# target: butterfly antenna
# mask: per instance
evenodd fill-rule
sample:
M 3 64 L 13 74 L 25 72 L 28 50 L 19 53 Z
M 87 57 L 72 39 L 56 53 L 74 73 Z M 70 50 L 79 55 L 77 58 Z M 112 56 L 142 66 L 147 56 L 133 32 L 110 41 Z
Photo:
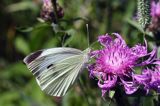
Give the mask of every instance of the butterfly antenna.
M 88 46 L 89 48 L 90 42 L 89 37 L 90 39 L 89 34 L 89 28 L 87 23 L 86 26 L 87 30 L 87 34 Z

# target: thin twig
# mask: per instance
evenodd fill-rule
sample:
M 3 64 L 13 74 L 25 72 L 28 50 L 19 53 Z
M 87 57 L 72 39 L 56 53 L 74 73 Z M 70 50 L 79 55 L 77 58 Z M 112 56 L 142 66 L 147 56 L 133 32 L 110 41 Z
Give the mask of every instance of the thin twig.
M 52 0 L 53 9 L 55 17 L 55 23 L 58 23 L 58 14 L 57 11 L 58 13 L 57 8 L 57 4 L 56 0 Z
M 89 106 L 91 106 L 89 102 L 87 93 L 85 92 L 83 83 L 80 77 L 78 81 L 79 83 L 80 87 L 82 91 L 86 101 L 87 101 L 88 105 Z

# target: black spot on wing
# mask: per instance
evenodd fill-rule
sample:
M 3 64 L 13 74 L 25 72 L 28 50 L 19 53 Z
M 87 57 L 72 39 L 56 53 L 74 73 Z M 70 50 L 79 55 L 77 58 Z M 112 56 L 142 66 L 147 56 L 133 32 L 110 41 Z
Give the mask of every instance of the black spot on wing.
M 40 70 L 39 69 L 40 67 L 35 68 L 32 72 L 37 78 L 38 80 L 40 78 L 40 74 L 45 71 L 48 70 L 49 70 L 49 68 L 55 69 L 54 68 L 54 66 L 53 68 L 54 64 L 51 64 L 46 67 Z M 40 71 L 37 71 L 38 70 Z
M 49 64 L 51 65 L 47 66 L 47 70 L 48 69 L 53 66 L 53 64 Z
M 41 50 L 38 51 L 34 53 L 33 53 L 24 59 L 24 62 L 28 64 L 30 63 L 38 57 L 40 56 L 43 51 Z

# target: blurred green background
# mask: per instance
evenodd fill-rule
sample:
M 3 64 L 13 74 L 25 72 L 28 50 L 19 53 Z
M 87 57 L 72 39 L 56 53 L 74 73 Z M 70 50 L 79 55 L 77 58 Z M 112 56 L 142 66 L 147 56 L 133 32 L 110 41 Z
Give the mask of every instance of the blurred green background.
M 116 32 L 120 33 L 130 46 L 138 42 L 142 42 L 143 38 L 141 30 L 133 20 L 136 16 L 136 0 L 57 0 L 60 5 L 64 10 L 64 17 L 59 22 L 60 26 L 63 27 L 63 31 L 55 31 L 49 23 L 45 23 L 39 22 L 37 18 L 40 17 L 40 13 L 42 4 L 42 0 L 1 0 L 0 7 L 0 106 L 54 106 L 58 105 L 69 106 L 108 106 L 110 99 L 106 99 L 106 101 L 101 98 L 101 91 L 97 88 L 96 81 L 90 78 L 86 69 L 82 74 L 79 81 L 71 88 L 65 97 L 61 98 L 52 97 L 47 95 L 41 91 L 39 87 L 36 83 L 35 79 L 23 63 L 22 61 L 25 56 L 30 53 L 37 50 L 47 48 L 62 46 L 62 45 L 77 48 L 83 50 L 88 47 L 87 33 L 86 24 L 89 24 L 90 42 L 91 43 L 97 40 L 97 36 L 102 34 Z M 67 34 L 67 37 L 63 43 L 64 34 Z M 152 40 L 152 36 L 148 36 L 148 40 Z M 116 105 L 116 102 L 112 101 L 111 105 Z M 153 102 L 145 102 L 148 106 Z M 152 42 L 151 48 L 153 44 Z M 146 100 L 145 98 L 142 99 Z

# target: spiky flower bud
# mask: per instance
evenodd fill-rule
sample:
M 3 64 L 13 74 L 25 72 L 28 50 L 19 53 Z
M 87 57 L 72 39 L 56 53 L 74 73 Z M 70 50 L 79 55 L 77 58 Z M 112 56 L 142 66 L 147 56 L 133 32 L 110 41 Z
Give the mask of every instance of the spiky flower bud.
M 138 19 L 139 23 L 143 29 L 147 29 L 146 28 L 150 23 L 150 0 L 138 0 Z
M 53 10 L 53 6 L 51 0 L 43 0 L 43 4 L 41 14 L 41 18 L 45 20 L 45 21 L 52 20 L 52 19 L 54 16 Z

